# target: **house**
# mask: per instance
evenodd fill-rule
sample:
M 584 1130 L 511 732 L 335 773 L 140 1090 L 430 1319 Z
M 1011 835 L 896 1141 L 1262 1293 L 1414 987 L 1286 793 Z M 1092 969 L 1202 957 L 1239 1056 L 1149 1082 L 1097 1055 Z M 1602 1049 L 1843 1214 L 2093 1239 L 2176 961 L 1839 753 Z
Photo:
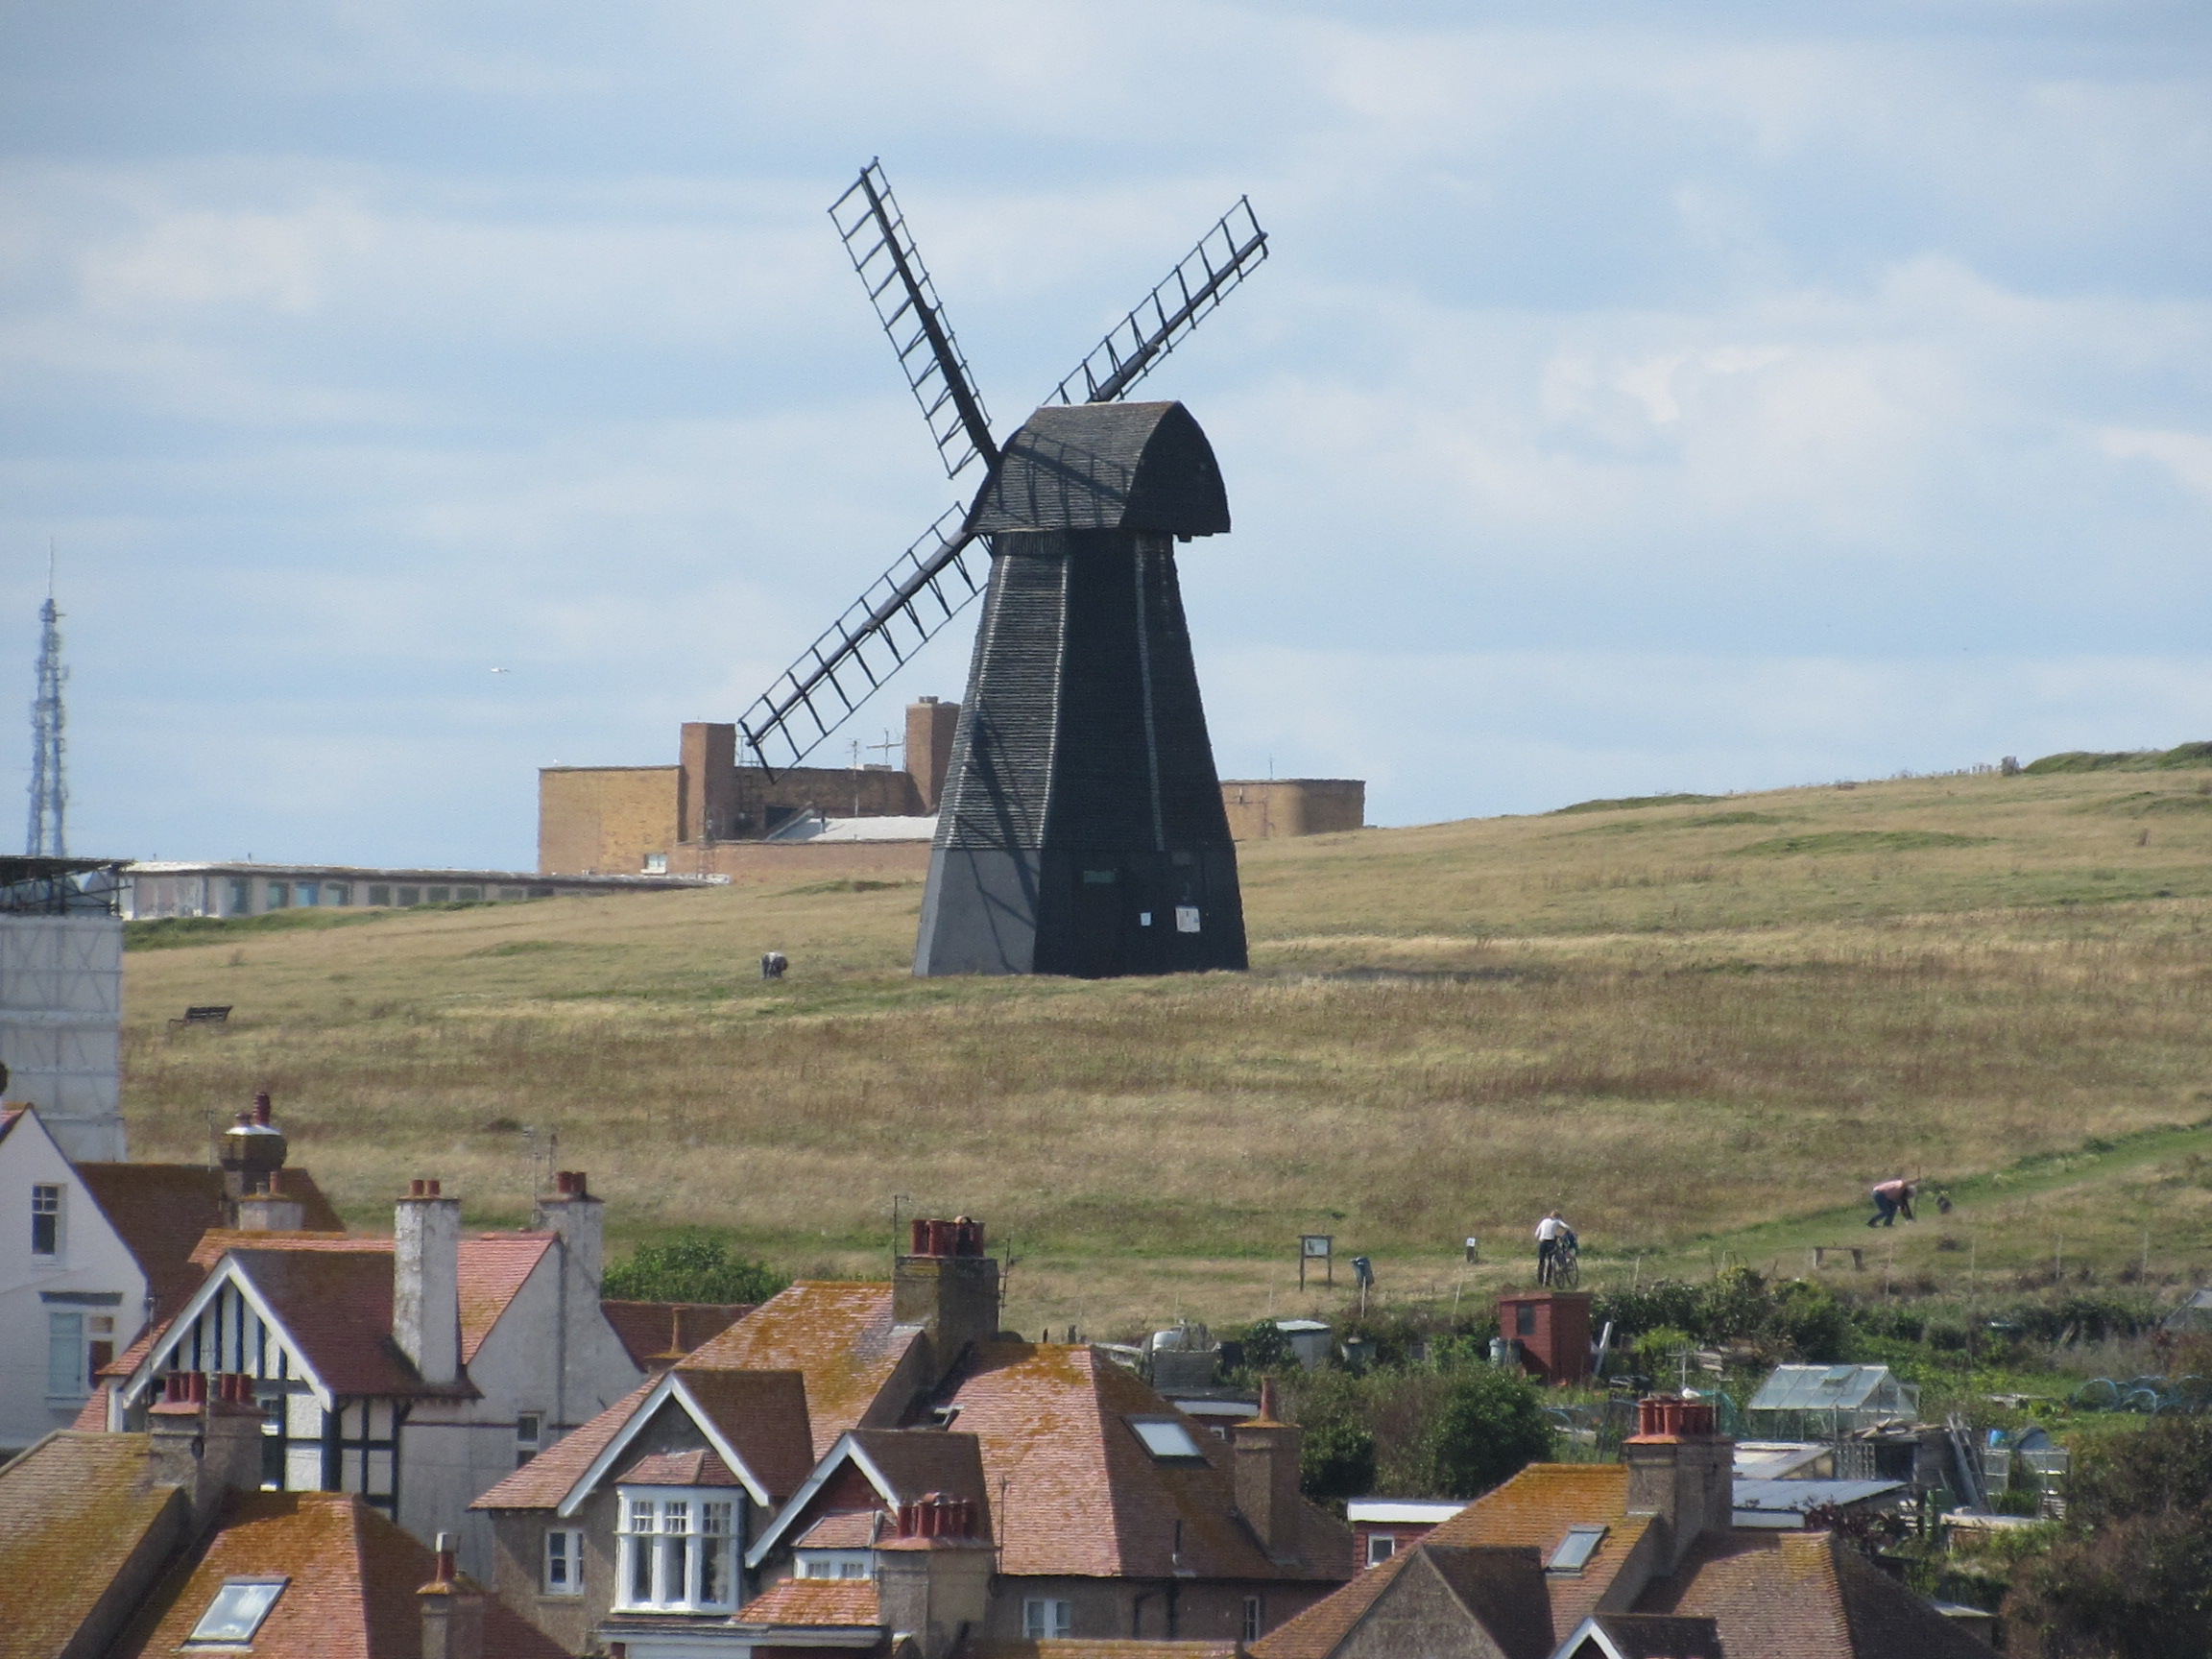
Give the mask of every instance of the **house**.
M 928 1659 L 954 1647 L 1073 1639 L 1201 1638 L 1233 1645 L 1320 1599 L 1352 1574 L 1349 1533 L 1297 1495 L 1298 1431 L 1268 1416 L 1230 1429 L 1234 1443 L 1176 1411 L 1136 1376 L 1088 1346 L 1023 1343 L 998 1334 L 998 1276 L 974 1223 L 921 1221 L 890 1285 L 795 1285 L 478 1500 L 498 1539 L 493 1589 L 568 1647 L 619 1644 L 630 1659 L 803 1647 L 884 1649 L 910 1636 Z
M 210 1390 L 200 1378 L 180 1378 L 139 1433 L 57 1430 L 0 1472 L 0 1557 L 10 1564 L 0 1658 L 146 1659 L 183 1651 L 248 1653 L 264 1659 L 557 1659 L 563 1649 L 454 1573 L 450 1556 L 436 1556 L 353 1495 L 260 1491 L 260 1418 L 248 1378 L 220 1375 Z
M 24 1107 L 0 1112 L 0 1213 L 16 1218 L 0 1227 L 0 1453 L 13 1452 L 76 1420 L 92 1396 L 101 1371 L 138 1338 L 150 1320 L 172 1314 L 202 1275 L 189 1258 L 209 1228 L 267 1225 L 270 1221 L 339 1230 L 341 1222 L 305 1170 L 285 1167 L 285 1142 L 271 1120 L 265 1094 L 224 1139 L 219 1168 L 180 1165 L 69 1162 L 38 1109 Z M 272 1180 L 282 1189 L 274 1200 L 266 1190 Z
M 1346 1517 L 1354 1532 L 1356 1561 L 1362 1567 L 1374 1567 L 1415 1542 L 1466 1506 L 1460 1500 L 1388 1499 L 1367 1498 L 1348 1501 Z
M 176 1375 L 229 1373 L 247 1376 L 263 1420 L 264 1484 L 276 1490 L 351 1492 L 422 1540 L 456 1532 L 463 1566 L 489 1578 L 492 1538 L 485 1517 L 469 1512 L 470 1500 L 637 1385 L 641 1374 L 599 1307 L 604 1209 L 580 1172 L 563 1172 L 529 1231 L 462 1236 L 459 1201 L 423 1180 L 397 1203 L 394 1238 L 225 1231 L 207 1234 L 195 1255 L 207 1270 L 180 1309 L 128 1355 L 109 1402 L 109 1429 L 136 1430 Z
M 1622 1465 L 1533 1465 L 1254 1646 L 1254 1659 L 1427 1659 L 1430 1655 L 1493 1659 L 1884 1659 L 1908 1652 L 1921 1659 L 1986 1659 L 1987 1649 L 1831 1532 L 1737 1528 L 1732 1523 L 1732 1443 L 1716 1432 L 1712 1406 L 1658 1397 L 1641 1403 L 1639 1433 L 1624 1442 Z
M 848 1431 L 893 1427 L 972 1342 L 995 1332 L 998 1310 L 998 1262 L 982 1255 L 980 1227 L 919 1221 L 916 1255 L 899 1259 L 893 1284 L 800 1283 L 785 1289 L 480 1497 L 473 1507 L 493 1527 L 495 1556 L 490 1581 L 505 1602 L 578 1651 L 618 1608 L 635 1623 L 664 1616 L 682 1623 L 704 1611 L 728 1619 L 748 1597 L 742 1556 Z M 671 1538 L 713 1539 L 684 1551 L 679 1570 L 670 1570 Z

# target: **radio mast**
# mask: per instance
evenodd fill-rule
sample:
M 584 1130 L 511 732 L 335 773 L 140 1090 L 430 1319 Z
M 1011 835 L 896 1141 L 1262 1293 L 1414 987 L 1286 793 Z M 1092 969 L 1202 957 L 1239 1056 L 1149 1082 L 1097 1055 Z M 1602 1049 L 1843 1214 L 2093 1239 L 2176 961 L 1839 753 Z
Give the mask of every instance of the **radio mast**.
M 64 714 L 62 688 L 68 673 L 62 665 L 59 615 L 54 594 L 55 553 L 50 542 L 49 592 L 40 610 L 41 642 L 36 670 L 36 691 L 31 708 L 34 742 L 27 851 L 31 856 L 65 857 Z

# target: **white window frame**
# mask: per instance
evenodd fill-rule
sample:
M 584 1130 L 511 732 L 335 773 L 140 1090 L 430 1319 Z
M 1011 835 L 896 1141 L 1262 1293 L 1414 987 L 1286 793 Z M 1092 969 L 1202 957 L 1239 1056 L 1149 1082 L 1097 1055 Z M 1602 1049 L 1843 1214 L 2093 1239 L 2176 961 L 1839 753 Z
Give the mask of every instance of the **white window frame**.
M 67 1249 L 66 1212 L 66 1188 L 63 1184 L 39 1182 L 33 1184 L 30 1214 L 32 1230 L 30 1260 L 35 1266 L 54 1266 L 63 1262 Z M 53 1216 L 53 1250 L 40 1252 L 36 1246 L 38 1218 L 45 1215 Z
M 541 1594 L 549 1597 L 577 1598 L 584 1594 L 584 1531 L 579 1528 L 555 1527 L 547 1529 L 541 1551 Z M 555 1567 L 557 1560 L 563 1571 L 562 1581 L 556 1581 Z
M 874 1551 L 869 1550 L 799 1550 L 795 1553 L 795 1576 L 817 1581 L 847 1581 L 871 1578 L 874 1572 Z
M 1370 1568 L 1379 1565 L 1395 1555 L 1397 1540 L 1394 1533 L 1377 1531 L 1368 1533 L 1365 1565 Z
M 738 1586 L 738 1547 L 742 1523 L 742 1493 L 734 1487 L 689 1488 L 646 1486 L 617 1487 L 617 1578 L 613 1610 L 642 1612 L 733 1612 Z M 700 1594 L 709 1552 L 721 1582 L 721 1594 L 710 1601 Z M 650 1596 L 640 1600 L 636 1593 L 641 1551 L 645 1551 Z
M 1253 1595 L 1244 1597 L 1242 1616 L 1242 1641 L 1246 1644 L 1257 1642 L 1263 1633 L 1263 1601 L 1262 1596 Z
M 543 1413 L 518 1411 L 516 1429 L 516 1468 L 519 1469 L 526 1466 L 543 1447 Z
M 1023 1601 L 1023 1631 L 1026 1640 L 1067 1639 L 1072 1636 L 1072 1603 L 1070 1599 L 1049 1598 L 1028 1598 Z

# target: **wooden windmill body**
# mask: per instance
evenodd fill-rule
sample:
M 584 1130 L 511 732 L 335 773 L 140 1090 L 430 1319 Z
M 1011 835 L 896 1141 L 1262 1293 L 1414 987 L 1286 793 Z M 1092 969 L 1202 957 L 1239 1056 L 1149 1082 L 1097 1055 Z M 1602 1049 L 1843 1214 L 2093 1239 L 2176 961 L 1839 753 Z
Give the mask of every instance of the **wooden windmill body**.
M 766 766 L 772 739 L 797 762 L 974 596 L 984 601 L 932 848 L 914 964 L 917 974 L 1043 973 L 1088 976 L 1245 968 L 1247 956 L 1236 859 L 1202 706 L 1176 571 L 1177 543 L 1228 531 L 1230 519 L 1218 465 L 1199 424 L 1179 402 L 1125 403 L 1123 394 L 1265 256 L 1265 237 L 1242 202 L 1000 448 L 880 169 L 873 163 L 832 211 L 952 474 L 980 458 L 987 477 L 971 504 L 949 513 L 766 692 L 740 724 L 747 755 Z

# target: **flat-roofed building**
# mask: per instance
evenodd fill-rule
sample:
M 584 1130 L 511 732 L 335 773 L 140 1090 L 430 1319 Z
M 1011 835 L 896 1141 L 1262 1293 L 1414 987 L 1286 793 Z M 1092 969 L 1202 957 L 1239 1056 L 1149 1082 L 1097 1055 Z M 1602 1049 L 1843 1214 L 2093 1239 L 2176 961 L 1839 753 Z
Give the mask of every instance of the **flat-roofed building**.
M 726 877 L 686 875 L 550 876 L 507 871 L 354 867 L 228 862 L 143 861 L 129 866 L 123 878 L 121 914 L 132 921 L 174 917 L 242 917 L 298 908 L 373 908 L 501 902 L 605 893 L 680 891 L 725 884 Z

